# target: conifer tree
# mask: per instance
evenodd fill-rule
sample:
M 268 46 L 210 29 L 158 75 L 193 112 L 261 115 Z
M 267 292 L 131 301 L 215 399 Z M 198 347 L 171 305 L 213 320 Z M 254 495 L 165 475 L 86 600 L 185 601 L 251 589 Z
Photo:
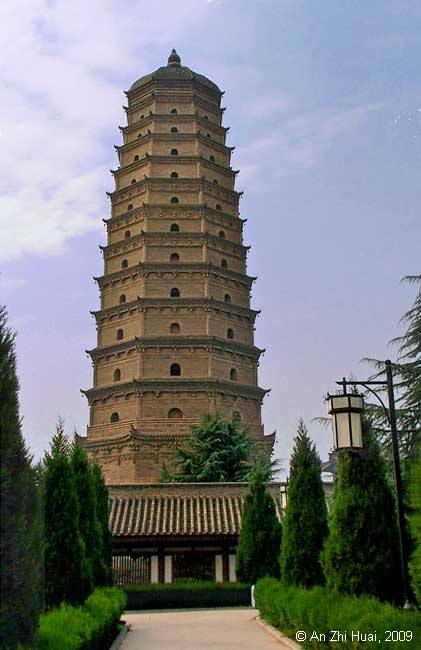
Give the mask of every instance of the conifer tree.
M 321 477 L 320 459 L 315 448 L 308 435 L 304 422 L 300 419 L 298 425 L 297 434 L 290 466 L 290 477 L 288 487 L 288 497 L 285 517 L 283 523 L 283 531 L 281 555 L 281 580 L 288 585 L 295 585 L 308 588 L 318 584 L 324 584 L 324 577 L 320 559 L 320 555 L 328 531 L 326 502 Z
M 353 452 L 343 452 L 339 454 L 336 480 L 329 526 L 329 534 L 322 555 L 322 563 L 328 587 L 352 595 L 369 594 L 381 600 L 400 601 L 402 597 L 400 575 L 399 542 L 395 504 L 395 499 L 387 479 L 384 459 L 380 456 L 379 447 L 370 428 L 369 422 L 365 419 L 364 426 L 365 454 Z
M 97 513 L 97 500 L 92 469 L 85 450 L 79 442 L 75 442 L 72 448 L 71 461 L 75 478 L 75 487 L 79 508 L 79 530 L 85 545 L 85 555 L 83 573 L 85 584 L 83 588 L 85 592 L 90 593 L 95 586 L 101 585 L 104 578 L 104 572 L 102 552 L 102 535 Z
M 22 436 L 19 416 L 18 383 L 16 368 L 15 342 L 14 335 L 7 325 L 7 313 L 5 308 L 0 308 L 0 486 L 1 507 L 0 538 L 1 581 L 0 624 L 0 646 L 6 650 L 16 648 L 18 643 L 31 644 L 43 603 L 42 582 L 43 571 L 42 558 L 42 509 L 40 501 L 41 496 L 36 479 L 36 474 Z
M 414 547 L 409 564 L 409 568 L 412 581 L 412 587 L 420 607 L 421 605 L 421 448 L 418 452 L 417 458 L 413 461 L 410 472 L 410 484 L 409 488 L 410 496 L 410 500 L 412 512 L 410 518 L 411 530 L 414 543 Z
M 178 468 L 173 480 L 184 482 L 208 482 L 243 481 L 248 479 L 250 468 L 250 462 L 253 446 L 247 427 L 241 425 L 239 419 L 234 416 L 231 421 L 226 421 L 218 414 L 204 414 L 201 424 L 191 427 L 191 435 L 184 446 L 177 450 L 178 458 Z
M 86 574 L 85 545 L 79 530 L 79 507 L 75 484 L 75 476 L 70 457 L 70 444 L 64 433 L 61 420 L 52 441 L 50 453 L 46 454 L 45 463 L 45 529 L 46 543 L 45 554 L 46 576 L 46 602 L 48 607 L 58 606 L 63 600 L 71 604 L 81 604 L 89 594 Z
M 245 497 L 241 528 L 237 551 L 237 576 L 240 581 L 247 582 L 254 584 L 258 579 L 267 576 L 279 578 L 279 556 L 281 540 L 281 527 L 277 519 L 274 502 L 267 490 L 268 468 L 258 462 L 251 477 L 249 493 Z
M 101 533 L 101 562 L 99 566 L 99 572 L 97 576 L 97 585 L 110 586 L 113 582 L 112 569 L 112 538 L 109 526 L 109 493 L 104 481 L 100 466 L 96 462 L 92 466 L 92 473 L 96 498 L 96 508 L 98 521 Z

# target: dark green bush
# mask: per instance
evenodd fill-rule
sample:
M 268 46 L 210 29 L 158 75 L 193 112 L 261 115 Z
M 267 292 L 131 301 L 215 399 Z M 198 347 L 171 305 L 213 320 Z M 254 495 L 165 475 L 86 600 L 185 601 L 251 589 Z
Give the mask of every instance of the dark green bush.
M 81 607 L 73 607 L 65 603 L 58 608 L 54 609 L 40 618 L 37 650 L 99 650 L 110 645 L 118 630 L 118 622 L 126 603 L 126 595 L 120 588 L 101 588 L 93 592 Z
M 386 644 L 388 650 L 402 650 L 402 646 L 410 650 L 421 647 L 421 616 L 419 612 L 411 612 L 396 608 L 391 605 L 366 596 L 358 597 L 345 595 L 319 587 L 308 590 L 291 586 L 285 587 L 278 581 L 271 578 L 265 578 L 257 582 L 255 593 L 256 605 L 264 619 L 290 637 L 295 640 L 295 635 L 298 630 L 306 632 L 308 639 L 300 644 L 305 648 L 316 650 L 331 649 L 333 644 L 330 640 L 332 630 L 347 632 L 347 639 L 336 643 L 336 647 L 347 650 L 371 649 L 378 648 L 386 642 L 386 631 L 412 631 L 412 641 L 390 641 Z M 352 640 L 351 631 L 366 633 L 377 633 L 376 641 L 364 641 Z M 317 632 L 319 640 L 309 640 L 313 632 Z M 320 637 L 323 633 L 326 638 L 324 642 Z
M 246 588 L 250 588 L 250 585 L 242 583 L 232 583 L 228 582 L 220 583 L 204 581 L 185 581 L 183 582 L 176 582 L 169 584 L 164 583 L 142 584 L 125 585 L 123 588 L 125 592 L 139 592 L 143 591 L 147 592 L 154 591 L 172 591 L 176 590 L 197 591 L 210 591 L 224 589 L 236 589 L 240 590 Z

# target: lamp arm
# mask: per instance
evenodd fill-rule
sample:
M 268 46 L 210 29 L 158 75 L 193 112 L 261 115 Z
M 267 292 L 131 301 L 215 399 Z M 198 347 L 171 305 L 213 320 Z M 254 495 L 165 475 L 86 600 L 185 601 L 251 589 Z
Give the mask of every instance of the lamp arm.
M 358 382 L 376 397 L 382 406 L 386 414 L 389 425 L 391 424 L 389 410 L 381 398 L 377 393 L 377 392 L 372 389 L 368 384 L 362 382 Z

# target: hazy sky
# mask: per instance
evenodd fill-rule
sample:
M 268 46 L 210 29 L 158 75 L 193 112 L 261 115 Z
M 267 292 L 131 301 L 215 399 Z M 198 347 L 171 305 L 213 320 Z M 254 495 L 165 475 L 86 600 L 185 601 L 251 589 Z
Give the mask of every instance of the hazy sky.
M 260 386 L 272 388 L 263 405 L 265 432 L 278 431 L 277 454 L 288 459 L 298 417 L 309 420 L 325 412 L 324 396 L 345 373 L 365 378 L 371 370 L 359 361 L 363 356 L 394 357 L 386 341 L 399 334 L 398 319 L 413 301 L 415 289 L 398 284 L 402 275 L 420 273 L 421 232 L 420 203 L 421 125 L 421 5 L 418 0 L 257 0 L 102 1 L 6 0 L 0 6 L 0 84 L 0 186 L 0 302 L 8 306 L 11 324 L 16 330 L 24 434 L 33 452 L 39 456 L 47 446 L 59 413 L 65 418 L 67 429 L 85 433 L 88 416 L 86 401 L 78 389 L 92 386 L 90 362 L 84 351 L 95 346 L 95 324 L 88 310 L 98 309 L 98 293 L 91 276 L 102 275 L 102 257 L 97 246 L 106 240 L 102 218 L 109 217 L 109 204 L 104 192 L 114 189 L 109 169 L 118 166 L 113 144 L 122 144 L 118 126 L 125 123 L 123 93 L 138 77 L 165 64 L 172 46 L 178 50 L 184 64 L 214 80 L 224 91 L 225 125 L 230 127 L 228 145 L 236 145 L 231 164 L 240 171 L 236 188 L 245 192 L 240 204 L 242 217 L 247 219 L 244 242 L 252 245 L 247 271 L 259 277 L 253 291 L 253 307 L 263 310 L 257 321 L 256 344 L 267 349 L 260 366 Z M 330 433 L 313 424 L 309 426 L 323 458 L 330 447 Z

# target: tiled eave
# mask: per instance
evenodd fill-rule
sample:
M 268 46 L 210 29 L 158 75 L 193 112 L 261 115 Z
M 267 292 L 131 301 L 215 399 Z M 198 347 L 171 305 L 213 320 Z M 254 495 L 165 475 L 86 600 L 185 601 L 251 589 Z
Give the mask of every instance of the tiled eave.
M 149 113 L 142 119 L 130 125 L 117 127 L 123 133 L 131 133 L 146 127 L 154 121 L 174 124 L 187 123 L 194 121 L 201 125 L 206 126 L 220 134 L 228 133 L 230 127 L 224 127 L 202 117 L 197 113 L 185 114 L 169 114 Z
M 115 224 L 119 222 L 125 222 L 126 219 L 138 214 L 144 216 L 149 217 L 152 209 L 159 209 L 161 218 L 171 218 L 169 217 L 179 218 L 183 216 L 191 217 L 191 212 L 199 212 L 201 216 L 206 216 L 210 214 L 221 219 L 229 220 L 233 224 L 242 224 L 246 223 L 247 219 L 242 219 L 239 217 L 231 215 L 225 212 L 214 209 L 204 204 L 170 204 L 153 204 L 143 203 L 143 205 L 132 210 L 124 212 L 123 214 L 111 217 L 102 221 L 107 225 Z
M 146 276 L 152 273 L 166 273 L 170 272 L 176 275 L 196 271 L 203 272 L 204 275 L 213 275 L 217 277 L 227 277 L 246 285 L 249 290 L 258 277 L 246 275 L 208 263 L 178 263 L 176 270 L 173 263 L 142 263 L 102 276 L 92 278 L 97 282 L 99 287 L 103 288 L 105 284 L 118 282 L 123 279 L 130 279 L 134 275 L 142 275 Z

